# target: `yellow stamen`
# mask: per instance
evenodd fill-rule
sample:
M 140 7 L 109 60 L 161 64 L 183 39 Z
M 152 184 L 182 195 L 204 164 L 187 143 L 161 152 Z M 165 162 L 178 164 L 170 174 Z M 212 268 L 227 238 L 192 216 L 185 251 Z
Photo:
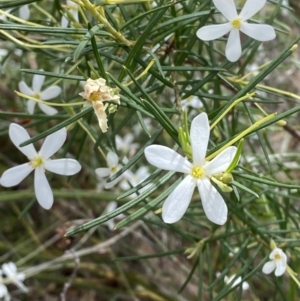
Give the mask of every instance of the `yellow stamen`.
M 40 157 L 36 157 L 35 159 L 31 161 L 31 164 L 33 168 L 35 168 L 43 164 L 43 159 Z
M 98 89 L 98 91 L 95 91 L 90 94 L 89 100 L 92 101 L 99 101 L 100 98 L 101 100 L 101 93 Z
M 275 254 L 275 260 L 280 260 L 281 259 L 281 255 L 279 254 Z
M 200 179 L 204 176 L 204 172 L 203 168 L 199 167 L 193 167 L 192 172 L 193 173 L 191 173 L 194 178 Z
M 234 28 L 239 29 L 240 29 L 242 25 L 242 21 L 241 20 L 237 18 L 237 19 L 232 20 L 231 23 Z
M 40 97 L 40 93 L 36 93 L 32 96 L 35 98 L 40 100 L 41 98 Z

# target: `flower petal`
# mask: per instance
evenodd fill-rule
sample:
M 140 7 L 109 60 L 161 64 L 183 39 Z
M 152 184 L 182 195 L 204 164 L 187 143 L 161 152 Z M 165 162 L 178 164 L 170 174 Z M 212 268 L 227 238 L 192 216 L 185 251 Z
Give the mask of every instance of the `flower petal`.
M 32 143 L 28 145 L 23 147 L 19 147 L 20 144 L 30 139 L 30 137 L 26 130 L 22 127 L 17 124 L 13 123 L 9 125 L 9 135 L 11 140 L 16 147 L 26 156 L 30 159 L 32 159 L 37 153 Z
M 53 115 L 57 114 L 59 112 L 56 109 L 50 106 L 46 105 L 42 103 L 39 103 L 38 106 L 40 107 L 41 111 L 43 111 L 45 114 L 50 116 Z
M 95 171 L 96 175 L 101 178 L 104 177 L 108 177 L 110 174 L 110 169 L 108 168 L 97 168 Z
M 185 173 L 189 173 L 191 169 L 192 165 L 188 160 L 177 153 L 173 150 L 167 147 L 158 145 L 152 145 L 147 147 L 146 147 L 144 151 L 145 156 L 148 162 L 158 168 L 165 170 L 175 171 Z
M 24 164 L 13 167 L 7 170 L 3 173 L 1 178 L 0 180 L 0 184 L 5 187 L 11 187 L 17 185 L 24 179 L 28 176 L 33 169 L 30 163 L 24 163 Z
M 192 120 L 190 134 L 192 151 L 193 163 L 193 165 L 201 166 L 204 165 L 205 161 L 205 157 L 207 150 L 208 143 L 210 134 L 210 129 L 209 124 L 208 117 L 206 113 L 201 113 Z
M 43 75 L 36 74 L 33 76 L 32 87 L 32 88 L 34 92 L 38 92 L 38 93 L 40 92 L 45 79 L 45 76 Z M 41 69 L 40 71 L 42 71 Z
M 29 7 L 28 5 L 24 5 L 20 7 L 19 10 L 19 17 L 23 20 L 28 20 L 30 17 L 30 12 Z
M 107 182 L 107 179 L 105 184 L 104 187 L 105 189 L 109 189 L 116 185 L 118 183 L 124 178 L 123 175 L 120 175 L 120 176 L 114 179 L 113 181 Z
M 266 274 L 269 274 L 275 270 L 276 266 L 274 261 L 268 261 L 270 262 L 266 262 L 263 267 L 262 272 Z
M 213 0 L 214 4 L 221 13 L 230 21 L 238 16 L 237 13 L 235 5 L 233 0 Z
M 162 208 L 162 218 L 165 223 L 171 224 L 176 222 L 180 220 L 185 213 L 190 203 L 196 184 L 193 178 L 189 174 L 173 191 L 168 197 L 165 201 Z
M 277 261 L 275 272 L 275 276 L 278 276 L 276 277 L 283 275 L 286 269 L 286 265 L 282 264 L 280 261 L 279 265 Z
M 34 109 L 36 104 L 36 102 L 32 100 L 28 100 L 27 103 L 27 109 L 30 114 L 33 114 L 34 113 Z
M 57 114 L 58 113 L 57 109 L 54 108 L 45 104 L 39 103 L 38 104 L 40 108 L 45 114 L 50 116 L 53 115 Z
M 205 165 L 204 167 L 205 171 L 205 175 L 209 176 L 217 174 L 223 172 L 225 172 L 231 163 L 236 153 L 237 149 L 235 146 L 230 146 L 224 150 L 212 160 L 206 164 Z
M 66 158 L 62 159 L 50 160 L 45 161 L 44 165 L 45 169 L 49 171 L 57 174 L 69 176 L 73 175 L 77 173 L 81 170 L 81 166 L 79 162 L 77 160 Z
M 29 96 L 32 96 L 36 93 L 30 88 L 29 88 L 27 84 L 23 81 L 19 82 L 19 86 L 18 84 L 20 92 Z
M 61 94 L 62 89 L 58 86 L 57 85 L 46 88 L 44 91 L 43 90 L 40 94 L 40 96 L 41 100 L 46 101 L 50 99 L 52 99 L 56 97 Z
M 117 166 L 119 162 L 119 158 L 118 158 L 117 154 L 116 154 L 113 152 L 109 151 L 107 155 L 107 164 L 109 168 L 111 168 Z
M 39 152 L 39 155 L 43 157 L 43 159 L 47 159 L 49 158 L 54 154 L 61 148 L 65 141 L 67 136 L 67 132 L 66 128 L 63 128 L 47 136 Z
M 222 197 L 215 187 L 213 186 L 208 178 L 204 178 L 197 181 L 197 184 L 200 195 L 202 201 L 202 205 L 205 213 L 208 219 L 214 223 L 219 225 L 223 225 L 227 219 L 227 215 L 228 211 L 227 206 Z
M 232 25 L 229 23 L 224 23 L 226 24 L 222 24 L 205 26 L 199 29 L 198 30 L 196 33 L 197 37 L 202 40 L 205 41 L 209 41 L 217 39 L 228 33 L 232 28 Z
M 226 56 L 229 61 L 234 62 L 235 62 L 240 58 L 242 50 L 241 45 L 239 30 L 237 29 L 232 29 L 230 32 L 227 43 L 226 48 Z
M 261 41 L 268 41 L 273 39 L 277 36 L 276 35 L 274 28 L 272 26 L 264 24 L 250 24 L 244 21 L 240 30 L 245 34 L 256 40 Z
M 53 204 L 53 194 L 51 188 L 44 172 L 43 167 L 39 166 L 35 169 L 34 182 L 34 184 L 35 192 L 37 200 L 42 207 L 47 210 L 51 208 Z
M 244 6 L 239 15 L 240 18 L 245 21 L 246 20 L 247 20 L 250 18 L 263 8 L 266 2 L 266 0 L 247 0 Z

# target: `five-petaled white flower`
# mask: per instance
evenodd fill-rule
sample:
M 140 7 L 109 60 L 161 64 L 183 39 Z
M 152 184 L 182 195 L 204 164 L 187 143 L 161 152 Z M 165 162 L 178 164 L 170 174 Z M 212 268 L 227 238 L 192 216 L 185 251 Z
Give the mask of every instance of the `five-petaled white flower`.
M 133 156 L 136 151 L 136 150 L 139 146 L 139 144 L 137 143 L 133 143 L 135 137 L 134 136 L 132 133 L 128 133 L 122 138 L 121 136 L 117 135 L 115 137 L 116 144 L 116 148 L 117 150 L 122 152 L 125 155 Z
M 107 155 L 107 162 L 108 168 L 97 168 L 95 171 L 96 175 L 100 178 L 108 177 L 113 175 L 119 171 L 122 167 L 121 163 L 120 165 L 119 163 L 119 159 L 117 155 L 113 152 L 109 151 Z M 116 185 L 119 181 L 123 179 L 124 175 L 123 173 L 122 175 L 121 175 L 110 182 L 106 182 L 104 186 L 105 189 L 109 189 Z M 127 159 L 126 157 L 126 159 L 125 162 Z M 124 158 L 123 161 L 124 163 Z
M 7 279 L 11 281 L 13 283 L 22 291 L 26 293 L 28 292 L 28 288 L 22 283 L 25 279 L 25 274 L 23 273 L 17 273 L 17 269 L 16 265 L 13 262 L 3 263 L 2 268 L 3 274 L 5 274 Z
M 285 253 L 279 248 L 276 248 L 270 253 L 269 258 L 272 260 L 265 263 L 262 270 L 264 274 L 269 274 L 275 270 L 275 276 L 281 276 L 285 272 L 287 265 L 287 257 Z
M 41 89 L 45 79 L 44 75 L 35 74 L 33 77 L 32 82 L 32 88 L 29 88 L 27 84 L 23 81 L 19 82 L 19 88 L 20 92 L 27 95 L 43 101 L 46 101 L 52 99 L 56 97 L 61 93 L 61 89 L 59 86 L 55 85 L 51 86 L 47 88 L 43 91 L 41 91 Z M 39 108 L 46 114 L 49 115 L 53 115 L 57 113 L 58 111 L 54 108 L 45 104 L 41 103 L 38 103 Z M 34 100 L 28 100 L 27 103 L 27 109 L 30 114 L 33 114 L 36 103 Z
M 45 140 L 39 152 L 37 152 L 32 144 L 23 147 L 19 147 L 20 144 L 30 139 L 29 135 L 25 129 L 17 124 L 12 123 L 9 128 L 9 136 L 13 143 L 30 161 L 21 165 L 13 167 L 4 172 L 0 180 L 1 186 L 10 187 L 17 185 L 28 175 L 35 169 L 34 182 L 35 193 L 37 200 L 42 207 L 49 210 L 53 204 L 53 194 L 45 174 L 45 170 L 58 174 L 70 176 L 80 172 L 81 166 L 77 160 L 67 158 L 52 160 L 49 158 L 58 151 L 66 140 L 67 134 L 67 130 L 63 128 L 48 136 Z
M 108 127 L 107 122 L 107 116 L 105 112 L 105 108 L 103 102 L 108 101 L 113 101 L 120 105 L 120 98 L 118 95 L 114 95 L 113 89 L 107 86 L 105 79 L 101 78 L 94 80 L 89 78 L 85 83 L 84 92 L 78 94 L 83 97 L 87 101 L 84 103 L 84 107 L 93 106 L 94 111 L 98 119 L 99 125 L 102 131 L 106 132 Z
M 228 41 L 226 47 L 226 56 L 229 61 L 234 62 L 240 58 L 242 49 L 241 48 L 241 44 L 239 31 L 240 31 L 254 39 L 260 41 L 268 41 L 274 39 L 276 36 L 275 30 L 272 26 L 264 24 L 251 24 L 246 21 L 258 12 L 258 11 L 262 9 L 266 2 L 266 0 L 247 0 L 239 15 L 237 13 L 233 0 L 212 0 L 217 8 L 229 22 L 224 24 L 204 26 L 197 31 L 197 35 L 199 39 L 206 41 L 217 39 L 221 37 L 229 32 Z
M 173 150 L 165 146 L 155 145 L 149 146 L 145 148 L 145 156 L 149 163 L 161 169 L 180 172 L 187 174 L 183 181 L 178 185 L 165 201 L 162 208 L 162 217 L 165 223 L 174 223 L 180 220 L 186 211 L 191 200 L 195 188 L 197 185 L 200 195 L 204 211 L 208 219 L 216 224 L 223 225 L 227 219 L 227 207 L 222 197 L 215 187 L 210 183 L 210 177 L 226 171 L 236 154 L 237 147 L 231 146 L 224 150 L 211 161 L 207 162 L 205 158 L 209 139 L 210 131 L 208 118 L 206 113 L 201 113 L 193 119 L 190 133 L 192 152 L 192 163 L 186 158 L 177 153 Z

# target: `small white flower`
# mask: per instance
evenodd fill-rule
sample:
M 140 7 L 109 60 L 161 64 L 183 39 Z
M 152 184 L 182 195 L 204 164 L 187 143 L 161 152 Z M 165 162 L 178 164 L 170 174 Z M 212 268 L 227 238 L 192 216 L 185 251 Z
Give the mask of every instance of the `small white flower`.
M 150 174 L 148 168 L 148 167 L 143 166 L 139 168 L 138 168 L 136 172 L 134 174 L 132 171 L 128 170 L 124 173 L 124 176 L 125 178 L 120 184 L 121 189 L 125 190 L 125 191 L 137 186 L 137 185 L 141 183 L 150 176 Z M 147 189 L 152 185 L 150 183 L 139 190 L 138 189 L 139 193 L 141 193 Z M 135 193 L 129 196 L 133 197 L 135 197 L 138 195 Z
M 122 167 L 123 166 L 119 164 L 119 160 L 118 156 L 114 153 L 110 151 L 107 155 L 107 162 L 108 168 L 97 168 L 95 171 L 96 175 L 100 178 L 109 177 L 113 175 L 119 171 Z M 112 181 L 110 182 L 106 182 L 104 186 L 105 189 L 109 189 L 116 185 L 116 184 L 123 179 L 123 174 Z
M 0 268 L 0 299 L 4 298 L 4 301 L 10 301 L 10 296 L 7 289 L 6 285 L 5 285 L 1 282 L 3 282 L 2 274 L 2 270 Z
M 78 161 L 69 158 L 52 160 L 49 158 L 59 150 L 65 141 L 67 136 L 67 132 L 65 128 L 63 128 L 47 137 L 44 142 L 39 152 L 37 152 L 32 144 L 19 148 L 19 145 L 29 139 L 30 137 L 25 129 L 17 124 L 12 123 L 9 128 L 9 136 L 13 143 L 30 161 L 21 165 L 13 167 L 4 172 L 0 180 L 1 186 L 10 187 L 17 185 L 28 175 L 35 169 L 34 180 L 35 193 L 38 203 L 45 209 L 50 209 L 53 204 L 53 194 L 51 188 L 45 175 L 45 170 L 58 174 L 70 176 L 80 172 L 81 166 Z
M 115 136 L 116 144 L 116 149 L 126 155 L 132 156 L 135 152 L 139 145 L 138 143 L 133 143 L 134 137 L 135 136 L 131 133 L 127 133 L 123 138 L 118 135 Z
M 233 275 L 229 277 L 227 276 L 224 277 L 224 282 L 229 285 L 231 285 L 232 288 L 237 286 L 241 284 L 242 283 L 242 288 L 243 290 L 247 290 L 249 289 L 249 285 L 248 282 L 244 281 L 242 282 L 242 277 L 240 276 L 236 278 L 236 276 L 234 273 Z
M 279 248 L 276 248 L 270 253 L 269 258 L 272 260 L 265 263 L 262 270 L 264 274 L 269 274 L 275 270 L 275 276 L 278 276 L 276 277 L 283 275 L 286 269 L 287 265 L 287 257 L 285 253 Z
M 202 113 L 193 119 L 190 133 L 193 163 L 168 147 L 157 145 L 153 145 L 145 148 L 145 156 L 149 163 L 161 169 L 180 172 L 187 174 L 183 181 L 178 185 L 165 201 L 162 208 L 162 217 L 165 223 L 174 223 L 180 220 L 186 211 L 191 200 L 195 188 L 197 185 L 200 195 L 204 211 L 209 220 L 219 225 L 223 225 L 227 219 L 227 207 L 222 197 L 215 187 L 210 183 L 210 177 L 223 172 L 227 169 L 236 154 L 237 147 L 231 146 L 224 150 L 211 161 L 207 162 L 205 159 L 210 133 L 208 118 L 206 113 Z
M 44 75 L 35 74 L 33 77 L 32 84 L 32 88 L 29 88 L 27 84 L 23 81 L 19 82 L 19 88 L 20 92 L 27 95 L 43 101 L 46 101 L 54 98 L 58 96 L 61 92 L 61 88 L 57 85 L 51 86 L 42 91 L 41 90 L 43 84 L 45 79 Z M 38 103 L 39 108 L 46 114 L 49 115 L 53 115 L 57 113 L 58 111 L 54 108 L 50 106 L 40 103 Z M 27 103 L 27 109 L 30 114 L 33 114 L 36 103 L 36 102 L 32 100 L 28 100 Z
M 237 13 L 235 5 L 233 0 L 212 0 L 217 8 L 229 22 L 227 23 L 215 25 L 205 26 L 199 29 L 196 33 L 199 39 L 206 41 L 217 39 L 228 33 L 229 35 L 225 53 L 228 60 L 234 62 L 240 58 L 242 50 L 239 31 L 240 31 L 254 39 L 260 41 L 268 41 L 274 39 L 276 36 L 275 30 L 272 26 L 264 24 L 255 24 L 249 23 L 246 21 L 262 9 L 266 2 L 266 0 L 247 0 L 239 15 Z
M 5 274 L 7 279 L 9 279 L 13 283 L 22 291 L 26 293 L 28 292 L 28 288 L 22 283 L 25 279 L 25 274 L 23 273 L 17 273 L 17 269 L 16 265 L 12 262 L 10 262 L 2 265 L 2 270 L 4 275 Z
M 67 3 L 65 7 L 72 16 L 74 20 L 78 23 L 79 22 L 79 18 L 78 14 L 79 6 L 78 4 L 73 2 L 74 1 L 67 0 L 66 3 Z M 66 14 L 65 13 L 62 17 L 61 22 L 61 27 L 63 28 L 67 28 L 69 23 L 69 19 L 68 19 Z
M 113 101 L 120 105 L 120 97 L 114 94 L 112 89 L 106 85 L 106 81 L 102 78 L 97 79 L 93 80 L 89 78 L 85 83 L 84 92 L 78 94 L 87 100 L 84 105 L 84 107 L 93 106 L 94 111 L 98 119 L 99 125 L 102 131 L 106 132 L 108 127 L 107 122 L 107 116 L 105 112 L 105 108 L 103 102 L 108 101 Z
M 196 109 L 202 108 L 203 106 L 203 104 L 199 98 L 200 97 L 195 96 L 191 96 L 186 99 L 182 100 L 181 105 L 183 110 L 185 110 L 189 107 Z

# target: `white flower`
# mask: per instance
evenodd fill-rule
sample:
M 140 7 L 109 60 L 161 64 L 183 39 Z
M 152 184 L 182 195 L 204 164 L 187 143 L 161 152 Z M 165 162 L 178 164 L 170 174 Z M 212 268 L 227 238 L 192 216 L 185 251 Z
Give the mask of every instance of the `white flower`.
M 236 278 L 236 276 L 234 273 L 233 275 L 229 277 L 227 276 L 224 277 L 224 282 L 227 284 L 231 285 L 232 288 L 237 286 L 241 284 L 242 283 L 242 288 L 243 290 L 247 290 L 249 289 L 249 285 L 248 282 L 244 281 L 242 282 L 242 277 L 240 276 Z
M 16 265 L 12 262 L 10 262 L 2 265 L 2 270 L 4 275 L 5 274 L 8 279 L 13 283 L 21 290 L 26 293 L 28 292 L 28 288 L 22 283 L 25 279 L 25 274 L 23 273 L 17 273 L 17 269 Z
M 0 299 L 4 298 L 4 301 L 10 301 L 10 296 L 7 289 L 6 285 L 5 285 L 1 282 L 3 282 L 2 274 L 2 270 L 0 268 Z
M 120 184 L 121 189 L 125 190 L 125 191 L 137 186 L 137 185 L 141 183 L 150 176 L 150 174 L 148 170 L 148 167 L 143 166 L 139 168 L 138 168 L 136 172 L 134 174 L 132 171 L 128 170 L 124 173 L 124 177 L 127 178 L 123 180 Z M 138 190 L 139 192 L 140 193 L 141 193 L 147 189 L 152 185 L 150 184 L 149 184 Z M 135 197 L 138 195 L 135 193 L 129 196 L 133 197 Z
M 78 14 L 79 6 L 78 4 L 73 2 L 74 1 L 67 0 L 66 3 L 67 3 L 66 6 L 65 6 L 69 13 L 70 14 L 72 15 L 73 19 L 77 22 L 79 22 L 79 18 Z M 61 27 L 63 28 L 67 28 L 69 23 L 69 19 L 67 18 L 66 14 L 62 16 L 61 23 Z
M 195 96 L 191 96 L 181 102 L 182 109 L 185 110 L 189 107 L 196 109 L 204 107 L 199 97 Z
M 265 263 L 262 270 L 264 274 L 269 274 L 275 270 L 275 276 L 281 276 L 285 272 L 287 265 L 287 257 L 285 253 L 279 248 L 276 248 L 270 253 L 269 258 L 272 260 Z
M 43 101 L 46 101 L 54 98 L 58 96 L 61 92 L 61 88 L 57 85 L 51 86 L 42 91 L 41 90 L 43 84 L 45 79 L 44 75 L 35 74 L 33 77 L 32 84 L 32 88 L 29 88 L 25 82 L 23 81 L 19 82 L 19 88 L 20 92 L 27 95 Z M 40 103 L 38 103 L 39 108 L 46 114 L 49 115 L 53 115 L 57 113 L 58 111 L 54 108 L 50 106 Z M 36 102 L 32 100 L 28 100 L 27 103 L 27 109 L 30 114 L 33 114 L 36 103 Z
M 211 161 L 207 162 L 205 159 L 210 133 L 208 118 L 206 113 L 202 113 L 195 117 L 192 122 L 190 134 L 193 163 L 192 163 L 170 148 L 158 145 L 153 145 L 145 148 L 145 156 L 149 163 L 161 169 L 180 172 L 187 174 L 183 181 L 178 185 L 165 201 L 162 208 L 162 217 L 165 223 L 174 223 L 180 220 L 186 211 L 191 200 L 195 188 L 197 185 L 200 195 L 204 211 L 208 219 L 216 224 L 223 225 L 227 219 L 227 207 L 222 197 L 215 187 L 210 183 L 210 177 L 223 172 L 227 169 L 234 157 L 237 150 L 233 145 L 224 150 Z
M 122 165 L 119 164 L 119 160 L 118 156 L 114 153 L 110 151 L 107 155 L 107 162 L 108 168 L 97 168 L 95 171 L 96 175 L 100 178 L 107 177 L 109 177 L 113 175 L 117 172 L 122 168 Z M 119 181 L 123 179 L 123 174 L 112 181 L 110 182 L 106 182 L 104 186 L 105 189 L 109 189 L 116 185 Z
M 84 105 L 84 107 L 93 106 L 96 115 L 98 119 L 99 125 L 102 131 L 106 132 L 108 127 L 107 122 L 107 116 L 105 112 L 105 108 L 103 102 L 108 101 L 113 101 L 120 105 L 120 97 L 114 94 L 112 89 L 106 85 L 106 81 L 102 78 L 97 79 L 93 80 L 89 78 L 85 83 L 84 92 L 78 94 L 87 100 Z
M 34 182 L 35 193 L 37 200 L 42 207 L 49 210 L 53 204 L 53 194 L 45 174 L 45 170 L 58 174 L 70 176 L 79 172 L 81 168 L 79 162 L 73 159 L 61 159 L 51 160 L 50 157 L 58 151 L 66 140 L 67 132 L 65 128 L 63 128 L 47 137 L 44 142 L 39 152 L 37 152 L 32 144 L 22 147 L 18 146 L 30 138 L 26 130 L 22 127 L 16 124 L 12 123 L 9 128 L 9 136 L 13 143 L 30 161 L 19 166 L 13 167 L 4 172 L 0 180 L 1 186 L 10 187 L 17 185 L 28 175 L 35 169 Z
M 139 144 L 137 143 L 133 143 L 134 137 L 135 136 L 131 133 L 127 133 L 123 138 L 118 135 L 115 136 L 116 142 L 116 149 L 126 155 L 129 154 L 131 157 L 139 146 Z
M 241 44 L 239 31 L 240 31 L 254 39 L 260 41 L 268 41 L 274 39 L 276 36 L 275 30 L 272 26 L 264 24 L 251 24 L 246 21 L 258 12 L 258 11 L 262 9 L 266 2 L 266 0 L 247 0 L 239 15 L 237 13 L 235 5 L 233 0 L 212 0 L 217 8 L 229 22 L 224 24 L 205 26 L 199 29 L 196 33 L 199 39 L 206 41 L 217 39 L 221 37 L 229 32 L 228 41 L 226 47 L 226 56 L 229 61 L 234 62 L 240 58 L 242 49 L 241 48 Z

